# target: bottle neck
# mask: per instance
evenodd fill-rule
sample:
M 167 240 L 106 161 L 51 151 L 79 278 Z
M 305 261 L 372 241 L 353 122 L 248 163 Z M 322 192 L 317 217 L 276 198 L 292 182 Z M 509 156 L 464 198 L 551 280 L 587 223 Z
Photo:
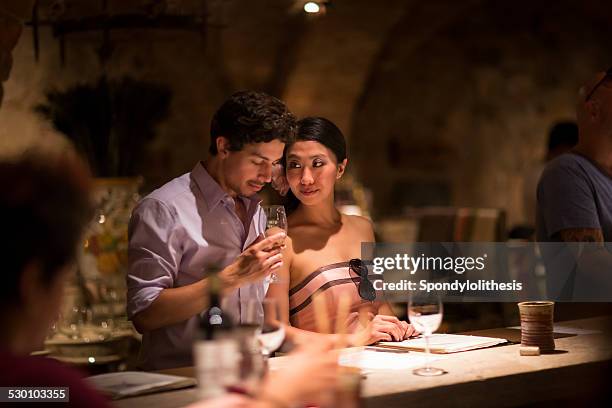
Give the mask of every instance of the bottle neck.
M 208 279 L 209 279 L 208 293 L 209 303 L 209 309 L 215 306 L 221 308 L 221 282 L 219 278 L 216 273 L 210 275 Z
M 208 302 L 207 308 L 201 316 L 200 325 L 202 340 L 214 340 L 222 338 L 228 335 L 233 329 L 234 325 L 232 320 L 229 315 L 222 310 L 222 283 L 216 271 L 213 273 L 208 274 L 208 287 L 206 295 Z

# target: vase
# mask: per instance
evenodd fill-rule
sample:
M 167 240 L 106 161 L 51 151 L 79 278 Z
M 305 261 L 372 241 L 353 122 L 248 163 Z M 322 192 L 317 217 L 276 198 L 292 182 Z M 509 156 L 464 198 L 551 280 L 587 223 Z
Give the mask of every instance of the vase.
M 86 229 L 81 253 L 79 257 L 77 278 L 76 282 L 83 299 L 78 305 L 87 307 L 92 311 L 94 323 L 98 324 L 106 319 L 115 319 L 118 327 L 124 325 L 126 320 L 126 277 L 128 266 L 128 226 L 132 211 L 140 197 L 138 191 L 143 178 L 104 178 L 95 180 L 94 189 L 94 200 L 96 207 L 95 215 Z
M 97 178 L 94 183 L 94 200 L 96 208 L 94 218 L 86 229 L 83 248 L 83 256 L 79 266 L 83 275 L 86 280 L 101 278 L 124 277 L 127 270 L 128 225 L 132 210 L 140 198 L 138 190 L 142 182 L 142 178 Z

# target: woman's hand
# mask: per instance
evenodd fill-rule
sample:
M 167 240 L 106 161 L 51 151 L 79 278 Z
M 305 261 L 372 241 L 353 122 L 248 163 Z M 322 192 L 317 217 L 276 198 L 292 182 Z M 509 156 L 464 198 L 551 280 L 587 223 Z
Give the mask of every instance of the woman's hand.
M 282 164 L 279 163 L 272 166 L 272 180 L 271 185 L 281 196 L 285 196 L 289 190 L 289 185 L 285 175 L 285 170 Z
M 421 333 L 416 330 L 412 325 L 405 321 L 400 321 L 400 323 L 405 327 L 405 331 L 404 338 L 402 339 L 407 339 L 411 337 L 415 337 L 421 334 Z
M 215 408 L 219 407 L 236 408 L 252 408 L 256 406 L 256 401 L 252 399 L 245 396 L 234 394 L 228 394 L 223 396 L 212 399 L 205 400 L 194 403 L 184 408 Z
M 335 389 L 339 373 L 338 354 L 333 348 L 333 342 L 328 339 L 318 338 L 310 341 L 308 345 L 301 346 L 296 352 L 289 355 L 287 364 L 277 370 L 271 371 L 263 386 L 260 396 L 261 401 L 269 400 L 284 404 L 289 407 L 297 403 L 308 404 L 318 402 L 322 396 L 327 395 Z
M 379 314 L 375 316 L 371 313 L 368 313 L 368 317 L 371 319 L 365 328 L 358 330 L 349 336 L 349 343 L 356 346 L 361 345 L 366 345 L 375 343 L 379 341 L 401 341 L 405 339 L 407 334 L 412 335 L 414 330 L 411 325 L 401 321 L 394 316 L 384 315 Z M 350 314 L 349 319 L 354 318 L 354 314 Z

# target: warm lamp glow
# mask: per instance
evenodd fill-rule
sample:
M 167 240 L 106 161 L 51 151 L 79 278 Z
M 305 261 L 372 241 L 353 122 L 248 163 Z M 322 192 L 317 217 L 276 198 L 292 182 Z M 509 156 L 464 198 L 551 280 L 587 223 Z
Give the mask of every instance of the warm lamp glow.
M 320 9 L 320 6 L 315 2 L 308 2 L 304 4 L 304 11 L 308 13 L 319 13 Z

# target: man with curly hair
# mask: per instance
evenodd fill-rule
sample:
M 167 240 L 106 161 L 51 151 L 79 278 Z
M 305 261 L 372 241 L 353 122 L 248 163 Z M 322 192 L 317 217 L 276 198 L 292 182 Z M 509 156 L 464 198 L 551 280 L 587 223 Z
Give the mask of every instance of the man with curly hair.
M 280 100 L 260 92 L 242 91 L 231 96 L 214 115 L 211 125 L 211 140 L 208 158 L 197 164 L 191 172 L 174 179 L 145 197 L 134 210 L 129 227 L 129 270 L 127 278 L 128 293 L 127 314 L 144 337 L 139 362 L 144 369 L 159 369 L 190 365 L 192 340 L 200 315 L 205 310 L 210 271 L 219 268 L 218 275 L 225 289 L 224 308 L 239 320 L 245 319 L 246 301 L 263 299 L 265 293 L 264 278 L 282 265 L 280 246 L 286 237 L 282 232 L 263 239 L 265 220 L 256 193 L 271 180 L 272 168 L 281 160 L 285 144 L 291 140 L 295 132 L 295 117 Z

